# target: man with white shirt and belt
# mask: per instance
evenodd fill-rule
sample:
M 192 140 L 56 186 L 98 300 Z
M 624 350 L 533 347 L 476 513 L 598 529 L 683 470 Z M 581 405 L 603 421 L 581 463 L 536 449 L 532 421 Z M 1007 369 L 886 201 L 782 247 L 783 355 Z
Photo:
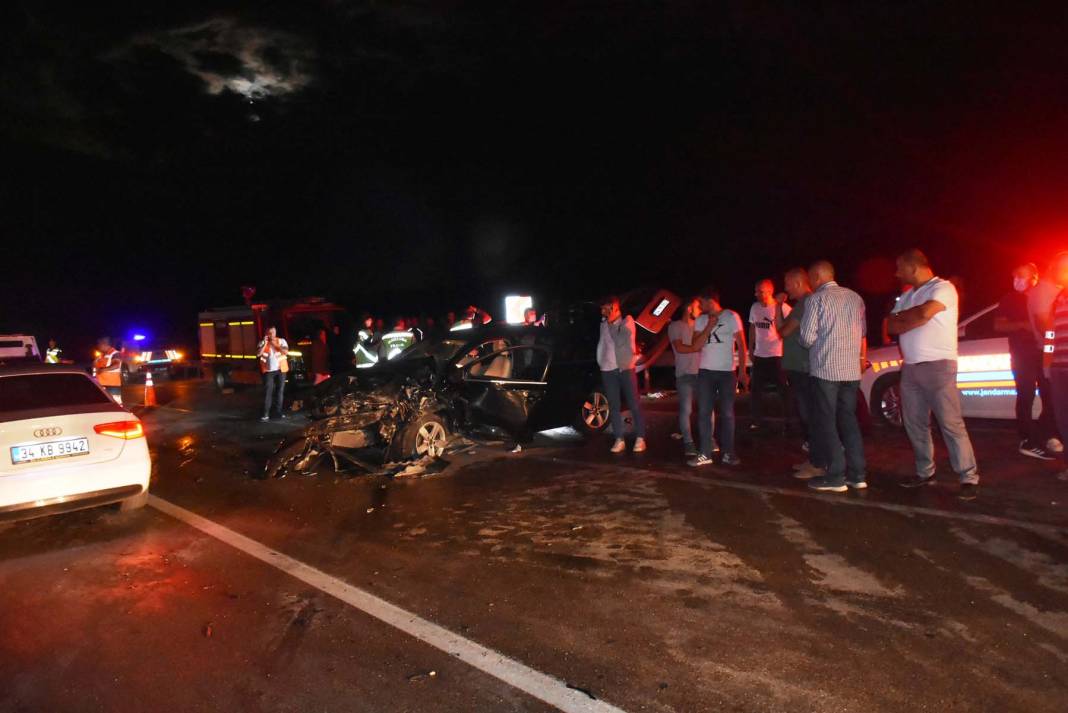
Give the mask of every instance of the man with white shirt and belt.
M 644 421 L 640 407 L 635 370 L 637 359 L 636 332 L 633 317 L 622 314 L 619 297 L 609 296 L 602 300 L 601 310 L 602 318 L 596 355 L 607 399 L 609 403 L 611 428 L 615 439 L 611 449 L 611 453 L 621 453 L 626 450 L 621 400 L 625 400 L 631 411 L 636 439 L 632 451 L 639 453 L 646 450 Z
M 916 475 L 900 483 L 906 487 L 917 487 L 933 483 L 935 472 L 934 451 L 930 428 L 930 417 L 933 410 L 949 452 L 951 465 L 960 478 L 959 498 L 969 500 L 975 497 L 979 480 L 975 455 L 961 413 L 959 391 L 957 387 L 958 329 L 958 296 L 956 288 L 948 281 L 935 276 L 926 256 L 918 249 L 910 249 L 898 257 L 896 276 L 902 283 L 913 287 L 901 297 L 888 321 L 888 333 L 898 336 L 903 359 L 901 389 L 904 425 L 915 454 Z

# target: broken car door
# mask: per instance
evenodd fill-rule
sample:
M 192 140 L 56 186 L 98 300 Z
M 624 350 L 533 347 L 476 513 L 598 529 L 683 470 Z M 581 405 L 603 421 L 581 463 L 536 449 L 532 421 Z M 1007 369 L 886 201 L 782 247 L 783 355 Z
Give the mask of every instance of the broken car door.
M 525 435 L 530 412 L 545 396 L 547 385 L 545 379 L 550 360 L 550 353 L 546 348 L 535 346 L 518 346 L 499 351 L 467 365 L 463 375 L 463 391 L 473 425 L 485 425 L 498 427 L 517 437 Z

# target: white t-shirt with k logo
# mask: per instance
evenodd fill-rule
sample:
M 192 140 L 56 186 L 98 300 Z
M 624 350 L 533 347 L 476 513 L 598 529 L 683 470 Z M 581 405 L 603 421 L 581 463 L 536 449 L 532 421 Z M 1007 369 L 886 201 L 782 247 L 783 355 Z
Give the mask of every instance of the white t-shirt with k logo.
M 700 353 L 700 369 L 715 371 L 732 371 L 736 368 L 735 343 L 735 334 L 744 330 L 739 314 L 732 310 L 724 309 L 718 316 L 715 326 L 709 333 Z M 702 315 L 695 321 L 694 332 L 701 332 L 708 323 L 709 315 Z

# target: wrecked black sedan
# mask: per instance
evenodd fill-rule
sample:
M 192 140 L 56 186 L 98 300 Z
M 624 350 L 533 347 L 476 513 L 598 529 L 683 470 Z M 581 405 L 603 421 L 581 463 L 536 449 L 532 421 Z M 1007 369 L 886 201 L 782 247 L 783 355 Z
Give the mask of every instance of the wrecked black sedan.
M 394 360 L 364 369 L 357 369 L 335 376 L 319 385 L 305 407 L 313 422 L 300 439 L 286 446 L 268 466 L 267 475 L 284 475 L 286 471 L 308 472 L 321 466 L 324 458 L 338 471 L 355 467 L 369 472 L 380 471 L 385 464 L 419 458 L 437 458 L 444 454 L 453 436 L 487 436 L 525 442 L 537 431 L 570 425 L 587 434 L 602 431 L 608 423 L 608 406 L 595 360 L 596 332 L 545 328 L 504 325 L 493 325 L 418 342 Z

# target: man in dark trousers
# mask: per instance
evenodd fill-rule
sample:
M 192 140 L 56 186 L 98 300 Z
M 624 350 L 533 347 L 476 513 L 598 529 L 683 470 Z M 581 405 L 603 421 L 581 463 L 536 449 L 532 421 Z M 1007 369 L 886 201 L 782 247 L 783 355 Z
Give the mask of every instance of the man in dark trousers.
M 1031 262 L 1013 269 L 1013 290 L 1001 298 L 995 315 L 994 331 L 1007 336 L 1016 391 L 1015 414 L 1020 443 L 1017 450 L 1023 455 L 1042 460 L 1054 460 L 1046 446 L 1057 438 L 1051 401 L 1052 387 L 1043 373 L 1041 343 L 1036 339 L 1028 314 L 1028 296 L 1038 283 L 1038 267 Z M 1043 399 L 1041 414 L 1037 422 L 1032 418 L 1036 387 Z

